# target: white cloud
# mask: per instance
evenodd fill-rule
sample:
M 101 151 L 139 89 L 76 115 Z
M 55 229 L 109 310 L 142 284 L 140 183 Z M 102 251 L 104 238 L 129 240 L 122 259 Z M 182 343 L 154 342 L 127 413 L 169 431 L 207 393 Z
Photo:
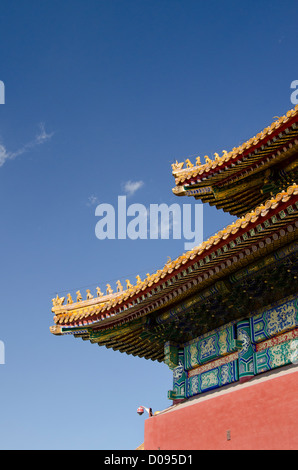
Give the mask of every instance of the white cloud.
M 4 165 L 7 160 L 11 160 L 23 154 L 33 148 L 46 142 L 52 138 L 53 133 L 49 134 L 45 131 L 45 127 L 43 123 L 39 124 L 40 130 L 33 140 L 25 144 L 14 152 L 7 151 L 7 150 L 3 144 L 0 144 L 0 167 Z
M 142 181 L 130 181 L 130 180 L 125 183 L 124 184 L 124 189 L 125 193 L 129 196 L 131 196 L 144 185 L 144 182 Z
M 96 196 L 92 195 L 88 198 L 88 200 L 87 205 L 90 206 L 94 205 L 99 203 L 98 198 Z
M 39 128 L 40 126 L 40 130 L 39 134 L 36 135 L 35 141 L 33 141 L 34 146 L 40 144 L 41 144 L 51 139 L 54 133 L 52 133 L 48 134 L 45 130 L 45 126 L 44 123 L 40 123 Z

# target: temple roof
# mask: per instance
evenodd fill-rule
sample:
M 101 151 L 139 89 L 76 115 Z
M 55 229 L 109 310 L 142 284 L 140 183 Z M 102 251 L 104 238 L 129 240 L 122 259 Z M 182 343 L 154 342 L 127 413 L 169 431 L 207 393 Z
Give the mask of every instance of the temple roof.
M 206 155 L 204 165 L 198 155 L 194 164 L 188 159 L 184 162 L 172 164 L 172 173 L 175 179 L 174 194 L 180 196 L 191 196 L 239 217 L 263 202 L 270 196 L 279 192 L 297 179 L 298 127 L 298 105 L 293 109 L 289 110 L 284 116 L 278 118 L 262 131 L 238 147 L 228 152 L 224 149 L 222 157 L 215 153 L 215 160 L 212 160 Z
M 76 294 L 78 299 L 74 302 L 69 294 L 65 305 L 65 298 L 57 296 L 53 301 L 54 324 L 50 329 L 53 334 L 71 334 L 101 345 L 150 359 L 164 360 L 164 345 L 166 341 L 186 342 L 203 333 L 228 321 L 232 321 L 244 314 L 243 307 L 252 302 L 250 295 L 242 296 L 239 304 L 239 283 L 242 283 L 242 292 L 256 291 L 262 287 L 262 300 L 268 303 L 279 295 L 284 296 L 292 293 L 292 289 L 297 289 L 297 270 L 298 185 L 294 183 L 211 237 L 200 245 L 173 260 L 168 260 L 164 267 L 142 280 L 137 275 L 137 282 L 133 286 L 128 280 L 125 291 L 118 280 L 116 293 L 107 283 L 107 294 L 103 295 L 98 287 L 95 298 L 87 289 L 87 297 L 84 301 L 79 290 Z M 288 273 L 293 269 L 294 281 Z M 258 307 L 259 299 L 254 299 Z M 233 306 L 238 302 L 237 310 Z M 263 278 L 258 277 L 262 273 Z

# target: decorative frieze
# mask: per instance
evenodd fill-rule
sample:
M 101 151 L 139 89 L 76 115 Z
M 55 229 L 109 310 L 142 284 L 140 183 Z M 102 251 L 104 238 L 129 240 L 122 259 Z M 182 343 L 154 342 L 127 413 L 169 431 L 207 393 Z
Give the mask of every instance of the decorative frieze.
M 185 361 L 185 369 L 188 370 L 228 354 L 236 350 L 236 344 L 235 342 L 236 338 L 234 325 L 230 324 L 223 328 L 219 328 L 218 330 L 191 342 L 184 347 Z
M 295 329 L 270 339 L 257 344 L 256 347 L 256 351 L 257 353 L 265 350 L 274 346 L 276 346 L 290 340 L 294 340 L 294 339 L 298 338 L 298 328 L 296 329 Z
M 251 331 L 250 324 L 249 320 L 243 320 L 237 324 L 237 334 L 238 340 L 242 341 L 242 347 L 239 351 L 238 363 L 239 371 L 239 379 L 246 379 L 254 375 L 254 358 L 255 348 L 251 340 Z
M 280 344 L 275 345 L 262 351 L 256 353 L 256 372 L 257 374 L 268 371 L 272 369 L 286 365 L 291 363 L 292 361 L 291 357 L 293 352 L 291 347 L 292 341 L 287 341 Z
M 209 363 L 203 365 L 189 371 L 188 372 L 188 378 L 201 374 L 208 371 L 219 367 L 230 362 L 236 361 L 238 358 L 238 352 L 235 352 L 223 357 Z
M 229 384 L 238 380 L 238 369 L 237 360 L 229 362 L 197 375 L 191 376 L 187 381 L 187 398 L 197 394 L 216 388 Z
M 179 350 L 178 355 L 178 365 L 173 370 L 173 390 L 169 391 L 168 394 L 168 398 L 173 399 L 182 399 L 186 397 L 186 386 L 187 374 L 184 368 L 184 354 L 183 350 Z
M 185 344 L 183 349 L 179 349 L 176 345 L 167 343 L 165 348 L 166 356 L 166 361 L 173 370 L 173 389 L 168 395 L 170 399 L 187 398 L 231 383 L 239 380 L 241 382 L 263 372 L 292 363 L 294 357 L 298 359 L 298 327 L 297 323 L 298 315 L 298 296 L 293 296 L 269 307 L 246 319 L 226 325 Z
M 257 343 L 275 336 L 283 332 L 294 328 L 298 326 L 298 295 L 279 304 L 275 305 L 250 319 L 252 336 L 252 342 Z

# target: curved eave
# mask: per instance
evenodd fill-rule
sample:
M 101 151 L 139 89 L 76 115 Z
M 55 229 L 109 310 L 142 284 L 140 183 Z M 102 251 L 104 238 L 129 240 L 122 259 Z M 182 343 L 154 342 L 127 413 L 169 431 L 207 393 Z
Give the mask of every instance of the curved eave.
M 201 179 L 221 174 L 226 168 L 230 169 L 249 158 L 255 158 L 259 150 L 267 149 L 267 151 L 276 150 L 284 142 L 295 137 L 297 134 L 298 110 L 298 105 L 293 109 L 289 110 L 286 114 L 275 121 L 261 132 L 237 148 L 235 148 L 229 153 L 225 151 L 223 157 L 217 157 L 215 161 L 210 161 L 202 165 L 195 166 L 189 162 L 190 167 L 182 169 L 183 163 L 177 163 L 172 165 L 172 173 L 178 183 L 184 183 L 188 181 L 193 177 L 199 176 Z
M 288 190 L 279 194 L 251 213 L 233 223 L 226 229 L 211 237 L 204 243 L 164 266 L 163 270 L 159 270 L 154 283 L 154 275 L 130 291 L 126 291 L 113 300 L 105 303 L 88 305 L 85 301 L 84 308 L 80 304 L 60 306 L 54 317 L 55 325 L 51 330 L 53 334 L 62 334 L 64 328 L 76 330 L 88 328 L 105 330 L 135 320 L 159 309 L 164 308 L 180 300 L 194 291 L 202 288 L 230 272 L 250 262 L 259 253 L 269 253 L 274 247 L 290 241 L 296 237 L 298 222 L 297 216 L 298 200 L 298 185 L 292 185 Z
M 128 313 L 122 324 L 113 325 L 102 324 L 102 328 L 89 328 L 83 329 L 66 327 L 59 327 L 61 334 L 69 334 L 108 348 L 136 356 L 161 362 L 165 360 L 164 351 L 165 342 L 170 340 L 176 327 L 181 330 L 179 343 L 183 344 L 192 339 L 183 335 L 183 324 L 185 320 L 191 327 L 193 338 L 198 336 L 196 332 L 198 327 L 197 323 L 201 323 L 200 330 L 206 321 L 209 325 L 209 330 L 221 325 L 222 320 L 221 313 L 215 315 L 210 313 L 201 315 L 202 311 L 198 315 L 198 308 L 211 298 L 223 295 L 225 299 L 230 299 L 232 284 L 237 293 L 242 282 L 261 276 L 264 282 L 260 282 L 265 286 L 268 279 L 268 289 L 273 288 L 269 285 L 273 270 L 280 272 L 282 264 L 288 272 L 290 258 L 292 258 L 291 264 L 297 260 L 297 233 L 289 232 L 278 240 L 273 238 L 271 243 L 267 243 L 265 247 L 255 245 L 246 258 L 245 262 L 234 261 L 233 266 L 226 266 L 226 270 L 221 270 L 221 275 L 225 275 L 224 282 L 212 275 L 201 284 L 195 283 L 191 280 L 180 289 L 181 293 L 172 303 L 166 304 L 162 302 L 155 318 L 155 326 L 151 327 L 151 315 L 135 319 Z M 229 310 L 230 306 L 225 304 L 225 308 L 233 315 L 227 322 L 239 320 L 243 314 L 237 309 Z M 272 291 L 270 291 L 269 303 L 272 302 Z M 192 311 L 196 312 L 194 321 Z M 287 273 L 288 279 L 292 277 Z M 217 320 L 211 318 L 216 316 Z M 217 325 L 213 322 L 217 321 Z
M 265 172 L 275 166 L 283 167 L 298 154 L 298 106 L 296 106 L 292 116 L 281 119 L 282 125 L 271 134 L 267 135 L 254 146 L 245 150 L 245 144 L 226 155 L 217 161 L 199 166 L 173 171 L 176 186 L 172 190 L 176 196 L 192 196 L 202 201 L 235 215 L 240 216 L 262 201 L 265 197 L 262 192 Z M 242 184 L 251 190 L 251 196 L 246 203 L 242 198 L 242 194 L 236 189 Z M 236 202 L 232 208 L 224 193 L 232 187 L 235 192 L 234 198 Z

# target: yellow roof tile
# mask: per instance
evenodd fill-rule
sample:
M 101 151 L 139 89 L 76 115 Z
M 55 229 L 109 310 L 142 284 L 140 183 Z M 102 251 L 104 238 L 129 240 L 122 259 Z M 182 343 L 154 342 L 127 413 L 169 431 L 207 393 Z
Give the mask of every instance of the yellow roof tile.
M 158 270 L 151 275 L 148 275 L 142 282 L 138 277 L 137 286 L 132 286 L 127 289 L 112 295 L 101 297 L 97 297 L 87 300 L 64 305 L 65 298 L 57 296 L 53 301 L 54 322 L 60 325 L 90 317 L 92 315 L 103 313 L 115 307 L 124 303 L 146 288 L 158 283 L 161 279 L 165 278 L 167 274 L 171 274 L 189 261 L 202 254 L 220 241 L 229 238 L 230 234 L 235 234 L 240 228 L 244 228 L 251 222 L 255 222 L 260 217 L 264 217 L 270 209 L 275 209 L 281 203 L 288 201 L 292 195 L 298 195 L 298 186 L 295 182 L 285 190 L 279 193 L 274 197 L 259 206 L 255 209 L 212 236 L 198 246 L 181 255 L 175 260 L 168 261 L 163 268 Z
M 293 109 L 289 110 L 285 115 L 278 118 L 269 126 L 255 136 L 251 138 L 246 142 L 228 152 L 225 150 L 222 151 L 223 155 L 220 157 L 216 152 L 215 156 L 215 160 L 211 160 L 209 157 L 205 156 L 205 163 L 201 164 L 198 156 L 196 165 L 192 165 L 188 158 L 186 161 L 189 162 L 187 167 L 183 169 L 184 162 L 172 164 L 172 173 L 175 178 L 176 186 L 183 182 L 187 179 L 210 171 L 210 169 L 214 169 L 218 166 L 235 158 L 259 143 L 261 141 L 265 139 L 275 131 L 281 127 L 291 119 L 298 114 L 298 104 Z

